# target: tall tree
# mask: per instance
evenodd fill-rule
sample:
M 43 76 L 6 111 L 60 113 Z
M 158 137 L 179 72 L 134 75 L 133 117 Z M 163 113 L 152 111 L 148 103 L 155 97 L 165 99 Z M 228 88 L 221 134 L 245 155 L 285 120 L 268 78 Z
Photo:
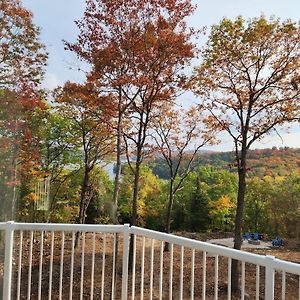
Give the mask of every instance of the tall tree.
M 57 95 L 57 101 L 63 104 L 61 107 L 61 112 L 64 116 L 72 121 L 73 125 L 71 130 L 74 136 L 74 140 L 77 145 L 82 148 L 83 156 L 83 177 L 81 189 L 80 202 L 79 223 L 84 224 L 86 216 L 86 213 L 94 192 L 90 176 L 95 166 L 106 158 L 111 153 L 113 145 L 111 138 L 111 131 L 107 126 L 105 120 L 108 114 L 102 102 L 101 97 L 98 97 L 98 93 L 94 91 L 92 86 L 88 83 L 83 85 L 67 82 L 63 88 L 56 91 Z
M 0 103 L 1 107 L 0 120 L 0 132 L 1 156 L 7 159 L 0 162 L 3 165 L 1 177 L 5 179 L 10 195 L 2 195 L 5 197 L 1 203 L 7 203 L 9 218 L 13 218 L 17 194 L 17 188 L 20 182 L 20 174 L 24 171 L 28 174 L 38 159 L 37 151 L 38 147 L 38 142 L 32 132 L 34 125 L 31 120 L 31 116 L 35 114 L 37 108 L 43 108 L 43 102 L 36 90 L 37 85 L 41 80 L 46 62 L 47 56 L 44 45 L 39 42 L 39 29 L 32 23 L 32 14 L 22 6 L 21 1 L 17 0 L 0 1 Z
M 246 181 L 248 151 L 255 141 L 262 139 L 265 135 L 269 134 L 284 123 L 299 119 L 300 73 L 299 75 L 300 53 L 299 26 L 289 21 L 281 22 L 277 19 L 266 20 L 263 16 L 258 18 L 251 19 L 246 22 L 240 17 L 233 21 L 224 18 L 219 25 L 213 26 L 208 43 L 203 52 L 203 63 L 196 69 L 194 85 L 196 93 L 203 98 L 204 103 L 210 112 L 209 122 L 215 127 L 219 127 L 227 132 L 233 140 L 235 149 L 235 156 L 239 182 L 236 211 L 234 249 L 240 249 L 242 242 L 242 227 Z M 238 290 L 238 263 L 233 261 L 233 277 L 232 286 L 234 290 Z
M 182 186 L 186 178 L 193 169 L 197 166 L 197 162 L 195 160 L 200 149 L 204 146 L 214 142 L 214 137 L 213 132 L 209 132 L 198 119 L 203 119 L 202 111 L 192 107 L 187 110 L 180 110 L 172 109 L 168 106 L 162 111 L 160 111 L 160 116 L 153 120 L 153 129 L 155 133 L 152 135 L 156 145 L 154 147 L 163 157 L 168 167 L 169 177 L 169 192 L 166 216 L 165 231 L 170 234 L 171 218 L 171 213 L 175 196 L 177 192 Z M 164 249 L 168 250 L 168 243 Z
M 137 219 L 137 204 L 140 169 L 144 154 L 143 149 L 147 138 L 149 122 L 153 115 L 153 108 L 162 101 L 170 101 L 174 99 L 177 86 L 183 86 L 185 79 L 182 75 L 182 70 L 195 55 L 195 47 L 190 40 L 194 31 L 186 29 L 185 18 L 193 12 L 193 7 L 190 0 L 166 0 L 160 1 L 116 0 L 112 1 L 106 0 L 88 0 L 84 18 L 76 23 L 81 31 L 76 44 L 66 44 L 69 49 L 76 52 L 79 57 L 93 65 L 91 77 L 95 78 L 100 91 L 112 93 L 118 101 L 117 126 L 118 153 L 120 154 L 121 140 L 121 132 L 123 132 L 127 146 L 133 146 L 133 150 L 136 160 L 134 169 L 135 180 L 132 207 L 132 218 L 131 223 L 135 226 Z M 125 132 L 123 118 L 127 117 L 133 130 Z

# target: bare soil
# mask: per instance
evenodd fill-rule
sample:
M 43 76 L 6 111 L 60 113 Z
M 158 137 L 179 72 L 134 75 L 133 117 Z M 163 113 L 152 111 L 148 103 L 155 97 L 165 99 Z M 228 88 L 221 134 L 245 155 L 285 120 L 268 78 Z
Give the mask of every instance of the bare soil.
M 73 299 L 80 299 L 81 291 L 83 295 L 82 299 L 90 299 L 92 290 L 94 299 L 111 299 L 112 293 L 112 273 L 114 241 L 115 235 L 109 234 L 105 235 L 105 257 L 103 256 L 104 236 L 98 233 L 95 237 L 95 252 L 93 256 L 93 233 L 87 233 L 84 240 L 85 244 L 83 249 L 82 237 L 78 247 L 74 252 L 73 284 L 71 284 L 72 234 L 66 234 L 64 240 L 64 252 L 61 256 L 62 238 L 60 233 L 55 234 L 52 277 L 49 279 L 51 256 L 51 237 L 50 233 L 45 234 L 41 256 L 41 248 L 40 233 L 36 232 L 34 236 L 31 267 L 29 262 L 30 254 L 30 236 L 24 235 L 22 246 L 22 261 L 19 269 L 19 253 L 20 245 L 17 232 L 14 250 L 13 299 L 17 299 L 18 289 L 18 276 L 20 276 L 20 299 L 26 299 L 29 291 L 33 300 L 38 299 L 39 289 L 41 293 L 41 299 L 48 299 L 50 282 L 52 283 L 51 294 L 53 299 L 59 299 L 60 293 L 62 299 L 69 299 L 71 285 L 72 287 Z M 142 238 L 138 236 L 136 246 L 136 259 L 134 293 L 136 299 L 141 299 L 142 293 L 145 300 L 149 299 L 151 270 L 151 240 L 146 239 L 144 270 L 144 287 L 141 292 L 142 278 L 141 274 L 142 248 Z M 300 263 L 300 255 L 298 242 L 288 241 L 284 247 L 267 249 L 248 249 L 247 251 L 259 254 L 273 255 L 278 258 L 294 262 Z M 218 299 L 227 299 L 228 259 L 223 257 L 218 257 Z M 172 299 L 179 299 L 181 263 L 181 247 L 174 245 L 173 260 L 173 274 L 172 279 L 173 295 Z M 191 263 L 192 251 L 184 248 L 183 275 L 183 299 L 190 299 L 191 279 Z M 215 289 L 214 273 L 216 266 L 216 258 L 208 255 L 206 266 L 206 299 L 214 299 Z M 195 251 L 195 294 L 194 299 L 202 299 L 203 259 L 203 252 Z M 158 299 L 159 292 L 160 266 L 160 256 L 161 246 L 160 242 L 156 240 L 154 250 L 153 275 L 153 299 Z M 118 256 L 116 260 L 115 299 L 121 299 L 122 255 L 122 236 L 119 237 Z M 170 271 L 170 252 L 163 252 L 163 299 L 169 299 Z M 255 283 L 256 265 L 246 264 L 246 289 L 247 299 L 255 299 Z M 286 278 L 286 300 L 298 299 L 299 277 L 287 273 Z M 276 283 L 276 299 L 281 299 L 281 283 L 282 277 L 281 273 L 276 273 L 275 277 Z M 264 299 L 264 268 L 260 267 L 260 289 L 261 299 Z M 188 237 L 205 241 L 216 236 L 189 234 L 180 233 Z M 129 275 L 128 293 L 130 296 L 133 290 L 132 279 L 132 271 Z M 0 283 L 2 282 L 3 268 L 3 257 L 0 250 Z M 231 299 L 240 299 L 239 295 L 235 295 Z M 93 259 L 95 263 L 94 274 L 92 268 Z M 94 279 L 92 288 L 92 272 Z M 42 280 L 38 282 L 40 273 Z M 29 285 L 29 277 L 31 273 L 31 279 Z

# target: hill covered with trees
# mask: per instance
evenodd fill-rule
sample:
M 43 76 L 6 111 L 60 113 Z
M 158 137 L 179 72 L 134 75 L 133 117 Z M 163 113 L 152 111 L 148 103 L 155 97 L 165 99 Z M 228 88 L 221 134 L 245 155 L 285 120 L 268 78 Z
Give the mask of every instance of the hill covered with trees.
M 250 150 L 248 156 L 248 169 L 249 167 L 248 177 L 258 177 L 262 178 L 265 176 L 277 177 L 275 176 L 287 176 L 294 172 L 295 173 L 300 173 L 300 148 L 288 148 L 290 147 L 278 148 L 274 147 L 272 148 Z M 204 151 L 198 153 L 193 166 L 201 166 L 205 167 L 210 166 L 218 170 L 226 170 L 231 173 L 235 173 L 235 157 L 233 152 L 208 152 Z M 167 167 L 163 159 L 159 157 L 154 158 L 149 164 L 154 173 L 162 179 L 168 179 Z

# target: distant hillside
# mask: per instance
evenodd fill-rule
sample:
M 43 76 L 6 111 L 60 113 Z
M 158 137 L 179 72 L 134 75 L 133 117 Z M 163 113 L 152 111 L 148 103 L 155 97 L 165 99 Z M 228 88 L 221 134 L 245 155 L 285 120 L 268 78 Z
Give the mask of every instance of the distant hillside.
M 286 148 L 258 149 L 249 151 L 248 160 L 248 165 L 250 169 L 249 175 L 262 177 L 267 175 L 274 176 L 286 176 L 294 172 L 300 172 L 300 148 L 292 148 L 284 147 Z M 197 161 L 200 166 L 212 166 L 217 169 L 225 169 L 235 173 L 236 168 L 230 167 L 234 162 L 234 152 L 200 152 L 197 158 Z M 162 158 L 157 158 L 153 161 L 151 161 L 150 166 L 155 174 L 164 179 L 168 178 L 168 169 Z

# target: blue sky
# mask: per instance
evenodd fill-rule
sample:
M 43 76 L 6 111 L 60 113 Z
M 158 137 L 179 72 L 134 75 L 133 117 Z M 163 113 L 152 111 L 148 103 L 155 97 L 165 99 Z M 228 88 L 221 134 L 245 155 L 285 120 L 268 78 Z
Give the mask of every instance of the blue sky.
M 23 0 L 24 6 L 32 11 L 34 15 L 34 21 L 41 29 L 41 40 L 46 46 L 49 53 L 49 58 L 47 72 L 45 77 L 44 86 L 50 89 L 62 84 L 67 80 L 74 81 L 83 81 L 84 75 L 76 70 L 81 65 L 73 54 L 64 50 L 63 39 L 69 41 L 75 41 L 78 32 L 74 21 L 82 17 L 85 5 L 85 0 Z M 197 28 L 208 27 L 220 21 L 223 17 L 234 18 L 241 15 L 245 18 L 256 17 L 262 14 L 268 17 L 275 16 L 284 19 L 300 20 L 300 0 L 197 0 L 192 1 L 197 5 L 197 9 L 195 13 L 189 20 L 189 24 Z M 283 143 L 279 137 L 274 136 L 268 137 L 261 143 L 254 146 L 262 148 L 273 146 L 281 146 L 300 147 L 300 131 L 299 126 L 295 126 L 289 134 L 282 132 Z M 224 138 L 222 145 L 216 149 L 229 150 L 233 148 L 229 139 Z M 199 42 L 205 44 L 205 36 Z

